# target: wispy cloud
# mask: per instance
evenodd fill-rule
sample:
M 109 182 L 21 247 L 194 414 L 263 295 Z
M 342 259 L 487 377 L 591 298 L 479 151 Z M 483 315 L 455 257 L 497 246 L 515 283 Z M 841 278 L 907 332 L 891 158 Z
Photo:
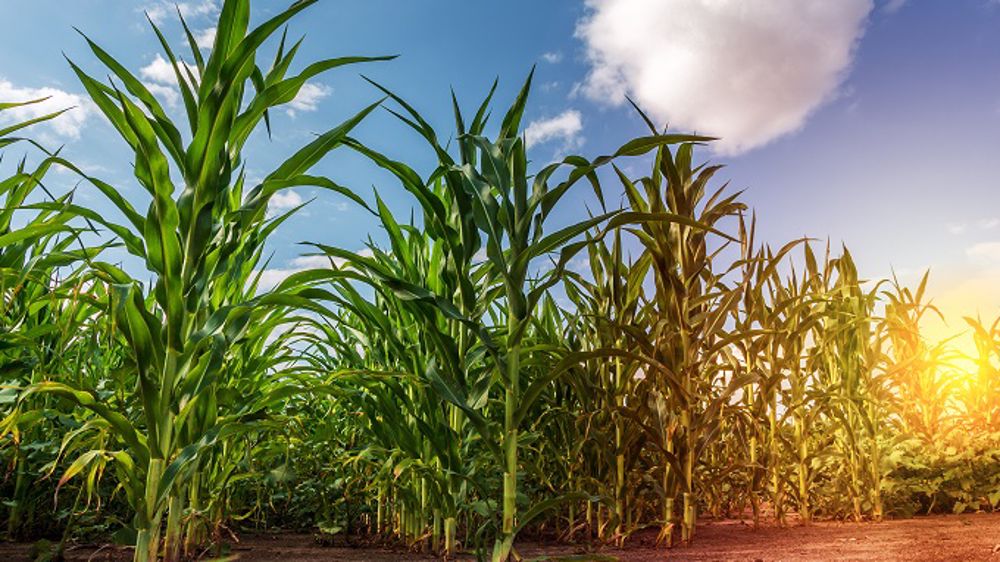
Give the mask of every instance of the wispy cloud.
M 556 51 L 554 52 L 546 52 L 541 55 L 542 60 L 548 63 L 553 64 L 557 64 L 563 60 L 563 56 L 561 52 Z
M 816 109 L 835 96 L 853 60 L 856 47 L 873 6 L 873 0 L 744 0 L 737 2 L 710 0 L 588 0 L 589 14 L 579 23 L 575 34 L 584 41 L 591 69 L 579 91 L 596 102 L 621 106 L 629 94 L 658 121 L 680 128 L 722 137 L 714 148 L 725 155 L 745 152 L 799 129 Z
M 954 235 L 960 235 L 974 230 L 983 231 L 992 230 L 1000 226 L 1000 218 L 994 217 L 988 217 L 973 221 L 948 223 L 946 226 L 948 232 Z
M 332 88 L 322 84 L 307 82 L 302 87 L 294 99 L 286 105 L 286 113 L 290 116 L 294 117 L 297 113 L 304 112 L 312 112 L 317 110 L 321 101 L 330 96 L 332 92 Z
M 982 242 L 974 244 L 966 249 L 966 255 L 974 261 L 979 263 L 990 264 L 996 264 L 1000 263 L 1000 242 L 992 241 L 990 242 Z
M 883 5 L 882 10 L 886 13 L 891 14 L 899 11 L 909 0 L 886 0 Z

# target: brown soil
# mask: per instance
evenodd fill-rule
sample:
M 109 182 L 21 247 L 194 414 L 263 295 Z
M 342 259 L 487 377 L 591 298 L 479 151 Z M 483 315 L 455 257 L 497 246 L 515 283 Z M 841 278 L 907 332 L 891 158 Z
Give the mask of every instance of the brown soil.
M 956 516 L 939 516 L 863 524 L 828 522 L 782 528 L 771 525 L 755 529 L 750 525 L 737 521 L 708 522 L 700 526 L 693 546 L 665 550 L 652 546 L 655 531 L 632 537 L 623 549 L 611 548 L 588 549 L 572 546 L 529 544 L 520 549 L 525 559 L 572 556 L 577 560 L 615 560 L 640 562 L 669 560 L 688 561 L 884 561 L 895 560 L 918 561 L 947 561 L 1000 560 L 1000 522 L 1000 514 L 976 514 Z M 228 560 L 293 562 L 434 560 L 426 555 L 373 548 L 328 547 L 318 545 L 311 535 L 283 535 L 246 537 L 234 547 Z M 106 547 L 102 549 L 79 546 L 69 552 L 69 560 L 129 560 L 129 549 Z M 0 562 L 29 560 L 30 545 L 0 544 Z

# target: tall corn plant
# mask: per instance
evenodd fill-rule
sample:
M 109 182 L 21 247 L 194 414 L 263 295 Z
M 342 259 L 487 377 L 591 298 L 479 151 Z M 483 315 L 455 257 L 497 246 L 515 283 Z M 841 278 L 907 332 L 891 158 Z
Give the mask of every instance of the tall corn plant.
M 701 456 L 715 438 L 723 418 L 720 412 L 735 391 L 748 383 L 731 353 L 727 350 L 733 342 L 749 334 L 731 332 L 726 323 L 738 307 L 740 291 L 723 280 L 733 267 L 717 267 L 717 253 L 735 238 L 717 229 L 727 217 L 736 217 L 745 207 L 737 199 L 738 194 L 724 195 L 724 187 L 710 194 L 707 186 L 720 166 L 699 166 L 692 163 L 694 143 L 684 143 L 674 152 L 665 147 L 657 150 L 650 175 L 635 182 L 618 171 L 632 210 L 650 215 L 669 214 L 686 220 L 646 221 L 631 230 L 641 243 L 650 263 L 653 290 L 643 311 L 643 330 L 630 330 L 630 345 L 644 365 L 645 378 L 638 392 L 647 399 L 637 404 L 633 415 L 644 422 L 661 459 L 659 484 L 662 496 L 662 539 L 671 542 L 675 520 L 675 504 L 678 494 L 683 499 L 680 521 L 682 541 L 692 540 L 696 521 L 696 472 Z
M 822 415 L 824 401 L 815 391 L 815 374 L 808 368 L 809 346 L 818 319 L 813 307 L 818 296 L 809 291 L 810 276 L 792 266 L 788 277 L 783 280 L 777 270 L 764 277 L 766 301 L 770 303 L 769 314 L 760 320 L 770 333 L 763 338 L 768 342 L 768 356 L 772 372 L 766 377 L 778 399 L 769 401 L 769 443 L 772 492 L 776 497 L 782 482 L 790 482 L 789 487 L 801 520 L 806 523 L 812 521 L 814 485 L 817 474 L 813 467 L 816 452 L 813 448 L 817 417 Z M 807 256 L 812 254 L 807 243 L 803 248 Z M 785 427 L 786 423 L 791 425 L 790 431 Z
M 488 311 L 488 286 L 477 285 L 477 253 L 481 247 L 480 232 L 460 206 L 469 201 L 456 201 L 446 186 L 446 179 L 438 172 L 425 182 L 405 164 L 391 160 L 354 142 L 352 146 L 395 175 L 406 189 L 416 196 L 423 212 L 424 228 L 400 223 L 376 193 L 376 213 L 389 239 L 389 250 L 370 242 L 367 256 L 318 244 L 318 248 L 348 265 L 342 270 L 304 272 L 289 279 L 287 285 L 320 280 L 331 282 L 334 290 L 329 298 L 338 306 L 334 321 L 349 329 L 346 349 L 339 333 L 326 328 L 327 344 L 341 350 L 325 368 L 358 369 L 378 377 L 361 396 L 372 419 L 368 427 L 376 444 L 391 453 L 404 478 L 396 478 L 395 492 L 405 491 L 399 483 L 410 480 L 412 486 L 405 490 L 409 496 L 397 494 L 396 508 L 402 508 L 400 537 L 410 540 L 423 534 L 422 529 L 431 518 L 432 547 L 448 556 L 456 551 L 459 510 L 473 470 L 466 457 L 468 423 L 483 425 L 480 414 L 470 420 L 458 406 L 441 401 L 437 390 L 443 384 L 466 389 L 467 400 L 479 408 L 486 399 L 492 377 L 480 360 L 490 338 L 480 327 L 480 318 Z M 357 280 L 375 289 L 374 303 L 364 297 L 348 282 Z M 410 376 L 397 380 L 378 376 L 387 372 L 405 373 Z M 481 110 L 472 129 L 484 124 L 485 110 Z M 401 409 L 405 416 L 389 416 L 385 409 Z M 351 347 L 362 349 L 362 354 L 349 352 Z
M 456 271 L 471 271 L 470 264 L 455 263 L 472 259 L 470 255 L 449 253 L 444 240 L 426 236 L 418 227 L 399 224 L 379 198 L 377 211 L 390 239 L 391 252 L 370 244 L 370 258 L 326 247 L 327 251 L 346 257 L 347 270 L 327 272 L 325 277 L 347 279 L 356 277 L 376 290 L 374 302 L 362 298 L 355 288 L 341 281 L 335 281 L 336 294 L 333 298 L 341 311 L 337 322 L 350 328 L 348 347 L 363 350 L 359 353 L 338 353 L 327 370 L 354 369 L 367 373 L 373 380 L 360 382 L 366 391 L 355 393 L 359 408 L 371 421 L 363 429 L 379 450 L 390 455 L 386 465 L 394 464 L 395 506 L 404 522 L 399 536 L 413 543 L 429 525 L 432 549 L 448 556 L 457 552 L 457 524 L 468 484 L 474 472 L 468 453 L 467 425 L 463 414 L 453 405 L 441 401 L 433 386 L 438 380 L 463 381 L 481 377 L 482 364 L 475 361 L 477 338 L 468 325 L 422 301 L 454 302 L 474 318 L 479 300 L 473 292 L 463 300 Z M 339 345 L 338 334 L 326 331 L 327 345 Z M 448 200 L 436 199 L 447 209 Z
M 893 416 L 898 418 L 902 431 L 930 443 L 946 436 L 951 406 L 950 397 L 958 393 L 958 382 L 953 371 L 948 368 L 954 359 L 948 351 L 947 340 L 931 346 L 920 333 L 920 326 L 925 316 L 932 314 L 943 320 L 943 316 L 937 308 L 925 301 L 926 288 L 930 272 L 923 275 L 915 290 L 902 285 L 896 277 L 883 293 L 885 308 L 883 321 L 890 349 L 888 358 L 887 373 L 895 398 L 891 408 Z
M 829 254 L 814 280 L 814 289 L 823 296 L 816 306 L 820 318 L 816 332 L 813 367 L 818 371 L 818 382 L 825 396 L 826 406 L 825 413 L 834 432 L 834 456 L 838 461 L 835 469 L 844 494 L 850 500 L 849 511 L 859 521 L 867 511 L 878 521 L 883 515 L 881 491 L 883 471 L 883 441 L 888 387 L 885 366 L 887 339 L 876 311 L 881 282 L 869 288 L 864 287 L 865 281 L 860 279 L 851 255 L 845 247 L 841 256 L 833 258 Z
M 613 217 L 609 228 L 636 218 L 628 214 L 607 213 L 547 234 L 543 227 L 551 211 L 573 185 L 586 177 L 598 189 L 595 169 L 617 157 L 643 154 L 664 144 L 697 138 L 683 135 L 642 137 L 625 144 L 616 153 L 590 161 L 575 155 L 529 174 L 526 143 L 519 133 L 531 83 L 530 75 L 492 139 L 485 134 L 491 92 L 468 127 L 456 104 L 456 133 L 457 158 L 439 143 L 437 133 L 412 107 L 389 91 L 384 91 L 402 107 L 400 118 L 427 140 L 439 161 L 431 177 L 444 183 L 444 196 L 452 202 L 446 208 L 428 194 L 427 183 L 405 165 L 360 146 L 358 150 L 398 177 L 404 187 L 416 197 L 424 214 L 424 227 L 432 237 L 449 239 L 447 251 L 456 264 L 466 263 L 480 246 L 486 249 L 486 260 L 473 278 L 451 265 L 446 273 L 459 275 L 460 295 L 439 295 L 390 276 L 382 276 L 386 285 L 405 297 L 429 307 L 470 327 L 483 347 L 491 368 L 471 379 L 428 372 L 429 380 L 441 398 L 456 406 L 503 469 L 502 521 L 492 556 L 496 561 L 510 558 L 516 533 L 539 513 L 558 503 L 555 499 L 540 503 L 518 516 L 519 435 L 528 412 L 546 386 L 563 370 L 557 369 L 535 380 L 523 380 L 523 363 L 530 360 L 530 348 L 523 345 L 532 325 L 534 311 L 548 290 L 560 280 L 570 259 L 590 242 L 572 240 Z M 502 415 L 499 421 L 484 416 L 483 408 L 488 403 L 477 399 L 495 388 L 502 392 Z M 379 265 L 354 258 L 343 252 L 326 249 L 330 255 L 350 259 L 375 272 Z M 553 267 L 536 274 L 536 261 L 558 252 Z M 564 166 L 569 170 L 564 180 L 556 181 L 554 175 Z M 473 304 L 466 301 L 471 296 L 488 296 Z M 472 291 L 472 279 L 482 287 L 478 292 Z
M 791 480 L 784 470 L 786 464 L 782 444 L 788 441 L 784 429 L 788 418 L 795 408 L 782 393 L 788 382 L 798 376 L 801 369 L 803 341 L 810 325 L 808 321 L 809 301 L 794 291 L 797 287 L 793 277 L 786 285 L 778 270 L 787 255 L 801 240 L 791 241 L 775 253 L 767 244 L 758 249 L 755 245 L 756 216 L 747 224 L 741 217 L 742 295 L 739 311 L 733 317 L 734 331 L 748 335 L 733 343 L 746 375 L 757 377 L 743 392 L 744 412 L 742 429 L 749 438 L 746 444 L 748 450 L 750 475 L 750 498 L 756 525 L 760 515 L 760 493 L 765 487 L 777 520 L 783 523 L 785 514 L 785 482 Z M 763 332 L 754 335 L 756 328 L 763 328 Z
M 634 400 L 641 364 L 618 356 L 608 361 L 599 361 L 571 372 L 566 378 L 580 401 L 579 425 L 587 429 L 578 439 L 586 444 L 597 466 L 586 466 L 586 475 L 606 475 L 602 480 L 601 494 L 613 499 L 615 527 L 614 532 L 615 541 L 621 544 L 633 529 L 633 524 L 640 518 L 634 511 L 640 478 L 633 476 L 641 456 L 642 433 L 626 414 L 627 401 Z M 599 241 L 588 246 L 588 269 L 583 274 L 572 271 L 567 272 L 566 293 L 576 309 L 577 320 L 574 324 L 582 351 L 627 348 L 628 332 L 640 326 L 644 282 L 649 274 L 650 256 L 646 254 L 633 262 L 626 260 L 622 243 L 622 229 L 614 230 L 610 246 Z M 570 515 L 570 526 L 575 525 L 575 516 Z M 609 442 L 614 444 L 612 451 L 606 450 Z
M 286 48 L 283 39 L 269 71 L 262 70 L 256 62 L 264 42 L 315 0 L 301 0 L 252 29 L 249 0 L 226 0 L 221 9 L 215 42 L 206 60 L 185 24 L 194 67 L 179 60 L 158 28 L 152 25 L 176 76 L 184 106 L 189 140 L 143 83 L 93 41 L 86 42 L 113 77 L 109 84 L 100 83 L 75 64 L 69 63 L 94 102 L 133 152 L 135 178 L 153 200 L 143 215 L 110 184 L 87 177 L 127 220 L 123 225 L 78 207 L 76 213 L 104 226 L 120 239 L 129 253 L 143 260 L 153 279 L 148 294 L 140 281 L 111 263 L 93 262 L 97 274 L 114 288 L 107 303 L 116 316 L 116 327 L 133 354 L 141 414 L 136 419 L 103 403 L 91 390 L 60 382 L 44 382 L 30 387 L 21 397 L 47 392 L 68 398 L 105 419 L 118 436 L 122 449 L 103 453 L 114 460 L 135 513 L 136 560 L 155 560 L 160 550 L 161 524 L 167 522 L 163 554 L 167 561 L 180 557 L 182 519 L 192 463 L 201 453 L 231 435 L 247 430 L 246 418 L 221 409 L 216 393 L 229 352 L 240 343 L 261 307 L 290 304 L 290 296 L 268 295 L 252 298 L 228 288 L 248 284 L 268 233 L 280 222 L 266 219 L 267 202 L 278 190 L 309 184 L 348 193 L 328 180 L 307 175 L 309 168 L 344 141 L 345 135 L 375 107 L 370 106 L 300 149 L 257 185 L 246 190 L 242 154 L 246 141 L 272 108 L 293 100 L 307 80 L 332 68 L 372 59 L 355 56 L 314 62 L 297 75 L 287 75 L 299 45 Z

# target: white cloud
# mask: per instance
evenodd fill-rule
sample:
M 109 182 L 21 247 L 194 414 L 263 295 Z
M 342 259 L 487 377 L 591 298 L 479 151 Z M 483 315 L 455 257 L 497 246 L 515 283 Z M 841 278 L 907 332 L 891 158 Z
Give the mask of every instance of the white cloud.
M 178 10 L 187 22 L 199 18 L 207 18 L 216 16 L 220 10 L 219 4 L 217 0 L 204 0 L 200 1 L 175 3 L 167 0 L 162 0 L 152 4 L 145 5 L 143 9 L 154 23 L 158 25 L 162 24 L 170 18 L 175 18 Z
M 331 258 L 324 256 L 311 255 L 313 256 L 300 256 L 291 260 L 288 265 L 284 268 L 265 269 L 261 274 L 258 289 L 262 291 L 270 290 L 292 275 L 299 272 L 311 269 L 318 269 L 329 268 L 331 265 Z M 342 262 L 342 260 L 334 258 L 333 263 L 339 266 Z
M 173 65 L 161 55 L 157 54 L 151 62 L 139 70 L 140 77 L 144 79 L 143 85 L 154 95 L 161 98 L 172 106 L 178 104 L 180 93 L 177 78 Z M 180 64 L 187 68 L 196 79 L 199 75 L 197 67 L 184 61 L 179 61 Z M 189 81 L 186 73 L 182 67 L 181 73 L 185 83 Z
M 547 52 L 542 54 L 541 58 L 546 62 L 552 64 L 556 64 L 562 61 L 563 57 L 561 52 Z
M 302 87 L 294 99 L 286 105 L 286 113 L 290 116 L 294 116 L 299 112 L 309 112 L 316 111 L 320 102 L 332 93 L 332 88 L 322 84 L 311 83 L 307 82 Z
M 1000 242 L 982 242 L 970 246 L 966 251 L 967 256 L 973 260 L 980 263 L 1000 263 Z
M 306 255 L 294 258 L 291 262 L 291 265 L 295 268 L 300 270 L 309 269 L 316 269 L 329 267 L 332 259 L 323 255 Z M 338 259 L 334 259 L 334 263 L 338 264 L 343 263 Z
M 261 274 L 258 283 L 258 291 L 262 292 L 270 290 L 295 273 L 299 271 L 294 269 L 266 269 Z
M 579 134 L 582 130 L 582 119 L 579 111 L 571 109 L 551 118 L 533 121 L 527 127 L 524 132 L 526 144 L 530 147 L 557 139 L 563 139 L 565 147 L 572 147 L 578 145 L 580 140 Z
M 177 78 L 173 65 L 165 58 L 158 53 L 153 60 L 147 65 L 139 69 L 140 76 L 151 82 L 163 85 L 172 86 L 177 86 L 178 83 Z M 187 67 L 196 78 L 198 75 L 198 71 L 196 66 L 187 63 L 183 61 L 178 62 Z M 182 67 L 182 77 L 187 80 L 186 75 Z
M 179 90 L 175 87 L 149 82 L 143 84 L 151 94 L 167 102 L 168 105 L 175 106 L 179 100 Z
M 291 260 L 286 267 L 282 268 L 267 269 L 262 272 L 258 287 L 259 291 L 270 290 L 295 273 L 311 269 L 324 269 L 333 266 L 340 268 L 345 262 L 342 258 L 330 257 L 323 255 L 307 255 L 297 257 Z M 372 251 L 367 247 L 355 253 L 363 257 L 372 257 Z
M 210 49 L 213 47 L 217 32 L 217 28 L 213 26 L 196 32 L 194 34 L 196 45 L 203 49 Z
M 34 88 L 17 86 L 6 80 L 0 78 L 0 102 L 6 103 L 23 102 L 45 98 L 49 98 L 42 102 L 6 110 L 0 113 L 0 126 L 28 120 L 66 109 L 70 110 L 40 126 L 62 138 L 78 139 L 82 129 L 89 116 L 93 111 L 93 106 L 88 98 L 51 87 Z
M 284 190 L 276 192 L 272 195 L 268 203 L 268 215 L 273 216 L 302 205 L 304 201 L 300 195 L 293 190 Z
M 869 0 L 588 0 L 589 13 L 577 26 L 576 35 L 585 42 L 591 70 L 579 90 L 593 100 L 620 105 L 629 94 L 656 119 L 677 128 L 723 137 L 714 147 L 719 153 L 732 154 L 747 151 L 800 128 L 811 113 L 835 95 L 851 64 L 857 43 L 874 4 Z
M 162 97 L 171 105 L 175 105 L 179 99 L 179 93 L 177 77 L 171 62 L 161 55 L 157 53 L 150 63 L 140 68 L 139 75 L 144 81 L 144 85 L 155 95 Z M 321 84 L 307 82 L 303 85 L 294 99 L 285 105 L 286 113 L 293 118 L 297 113 L 317 111 L 321 101 L 331 95 L 333 91 L 331 87 Z M 196 66 L 185 61 L 178 61 L 198 80 L 199 74 Z M 202 33 L 211 32 L 211 39 L 205 39 L 210 47 L 214 37 L 215 29 L 211 28 Z M 187 82 L 187 75 L 182 67 L 182 77 Z M 203 43 L 200 34 L 196 39 L 199 45 Z
M 992 217 L 985 217 L 972 222 L 966 222 L 950 223 L 946 225 L 947 230 L 954 235 L 960 235 L 969 231 L 973 228 L 984 231 L 993 229 L 1000 226 L 1000 218 Z

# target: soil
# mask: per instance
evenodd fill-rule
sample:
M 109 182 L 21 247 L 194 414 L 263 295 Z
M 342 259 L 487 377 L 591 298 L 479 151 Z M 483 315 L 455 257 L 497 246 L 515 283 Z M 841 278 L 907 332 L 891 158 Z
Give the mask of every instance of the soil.
M 915 561 L 951 561 L 1000 560 L 1000 514 L 972 514 L 955 516 L 938 516 L 870 523 L 819 522 L 808 526 L 780 527 L 768 524 L 755 529 L 749 524 L 738 521 L 710 521 L 699 525 L 694 545 L 667 550 L 653 546 L 656 533 L 652 531 L 633 536 L 623 549 L 606 547 L 591 549 L 573 546 L 530 543 L 522 546 L 519 551 L 526 559 L 571 557 L 576 560 L 616 560 L 638 562 L 671 560 L 684 561 L 880 561 L 898 560 Z M 374 548 L 356 548 L 319 545 L 313 536 L 298 534 L 273 535 L 245 537 L 233 547 L 227 560 L 253 562 L 315 562 L 421 560 L 435 560 L 428 555 Z M 119 547 L 99 547 L 78 545 L 67 552 L 69 560 L 130 560 L 132 551 Z M 17 562 L 30 559 L 31 545 L 0 544 L 0 562 Z

